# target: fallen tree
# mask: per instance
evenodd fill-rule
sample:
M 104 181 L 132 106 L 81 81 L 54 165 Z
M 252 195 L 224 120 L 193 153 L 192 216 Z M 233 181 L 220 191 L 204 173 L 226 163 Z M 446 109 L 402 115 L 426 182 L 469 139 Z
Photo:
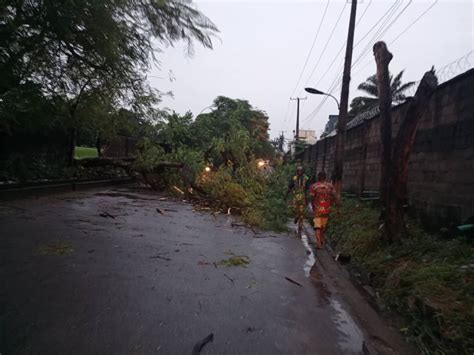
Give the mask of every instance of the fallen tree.
M 156 190 L 166 187 L 161 183 L 157 182 L 157 177 L 166 172 L 166 169 L 177 170 L 181 179 L 186 187 L 190 187 L 194 190 L 202 194 L 206 194 L 207 193 L 193 182 L 193 174 L 187 165 L 181 162 L 164 161 L 154 164 L 152 168 L 147 168 L 139 167 L 136 163 L 138 158 L 132 157 L 98 157 L 94 158 L 85 158 L 76 160 L 76 164 L 85 168 L 110 167 L 120 168 L 126 171 L 129 176 L 140 179 L 146 184 Z

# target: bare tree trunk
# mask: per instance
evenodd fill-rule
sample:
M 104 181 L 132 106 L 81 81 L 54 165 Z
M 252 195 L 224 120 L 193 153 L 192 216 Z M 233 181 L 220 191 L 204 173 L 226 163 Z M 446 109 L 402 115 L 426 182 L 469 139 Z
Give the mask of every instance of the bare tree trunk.
M 71 166 L 73 165 L 75 157 L 75 151 L 77 136 L 77 130 L 76 128 L 72 128 L 70 131 L 69 137 L 68 158 L 68 165 Z
M 373 48 L 377 69 L 376 75 L 378 84 L 378 91 L 380 115 L 380 133 L 382 144 L 381 159 L 380 193 L 382 205 L 382 216 L 386 215 L 387 203 L 390 199 L 389 192 L 389 182 L 390 172 L 392 165 L 391 157 L 392 147 L 392 127 L 391 110 L 392 100 L 390 84 L 389 64 L 393 56 L 388 50 L 385 42 L 376 42 Z
M 404 210 L 403 206 L 407 199 L 407 187 L 409 160 L 417 129 L 419 120 L 427 109 L 430 98 L 437 86 L 438 81 L 433 68 L 425 73 L 422 79 L 414 97 L 409 104 L 407 111 L 401 125 L 395 141 L 392 159 L 393 163 L 393 167 L 389 181 L 389 191 L 390 199 L 387 205 L 387 212 L 388 220 L 386 221 L 388 230 L 392 239 L 396 241 L 402 238 L 406 233 L 406 227 L 404 221 Z
M 396 138 L 392 149 L 391 95 L 390 88 L 390 77 L 388 67 L 393 56 L 388 50 L 384 42 L 377 42 L 373 47 L 377 68 L 377 74 L 380 114 L 381 124 L 380 129 L 382 141 L 381 170 L 381 177 L 380 184 L 382 204 L 382 215 L 384 223 L 384 238 L 389 242 L 397 242 L 406 235 L 406 226 L 404 220 L 404 207 L 407 197 L 407 185 L 409 158 L 414 141 L 419 120 L 428 106 L 429 100 L 437 85 L 437 80 L 433 69 L 425 74 L 414 97 L 410 102 Z
M 102 157 L 102 140 L 100 134 L 98 134 L 96 140 L 96 148 L 98 156 L 98 157 Z

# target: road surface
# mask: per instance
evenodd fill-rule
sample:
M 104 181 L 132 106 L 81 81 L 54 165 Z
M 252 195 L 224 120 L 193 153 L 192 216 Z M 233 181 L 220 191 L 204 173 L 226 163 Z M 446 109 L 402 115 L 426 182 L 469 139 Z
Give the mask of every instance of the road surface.
M 400 337 L 369 305 L 325 251 L 315 256 L 305 234 L 301 240 L 290 234 L 252 231 L 240 225 L 233 217 L 197 211 L 188 203 L 167 198 L 142 188 L 130 187 L 106 188 L 0 201 L 0 277 L 2 284 L 0 291 L 0 354 L 190 354 L 195 344 L 210 334 L 214 335 L 214 340 L 203 347 L 201 354 L 405 354 L 409 352 Z M 227 266 L 231 257 L 243 265 Z

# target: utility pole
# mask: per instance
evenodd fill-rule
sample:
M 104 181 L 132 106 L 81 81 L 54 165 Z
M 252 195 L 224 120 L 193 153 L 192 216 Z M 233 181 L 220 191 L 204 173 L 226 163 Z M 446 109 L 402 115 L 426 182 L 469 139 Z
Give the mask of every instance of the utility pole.
M 307 98 L 308 97 L 300 98 L 301 97 L 291 98 L 290 96 L 290 100 L 296 100 L 297 102 L 297 111 L 296 126 L 295 137 L 295 141 L 298 141 L 299 139 L 299 118 L 300 100 L 306 100 Z
M 342 188 L 343 165 L 344 145 L 345 141 L 346 125 L 348 118 L 348 109 L 349 89 L 351 68 L 354 36 L 357 4 L 357 0 L 352 0 L 347 43 L 343 75 L 341 93 L 339 115 L 337 125 L 336 147 L 335 154 L 335 163 L 333 173 L 333 181 L 337 195 L 340 197 Z

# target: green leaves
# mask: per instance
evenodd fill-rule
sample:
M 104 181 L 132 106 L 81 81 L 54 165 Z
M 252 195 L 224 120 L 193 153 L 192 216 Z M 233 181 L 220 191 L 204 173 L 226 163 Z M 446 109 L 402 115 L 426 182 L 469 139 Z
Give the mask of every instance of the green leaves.
M 356 115 L 372 108 L 378 105 L 378 86 L 376 75 L 372 75 L 362 83 L 357 88 L 370 96 L 360 96 L 353 99 L 350 105 L 350 114 Z M 404 72 L 403 70 L 394 77 L 390 75 L 392 99 L 394 104 L 398 104 L 402 102 L 406 99 L 404 92 L 413 86 L 416 82 L 409 82 L 402 85 L 402 77 Z

